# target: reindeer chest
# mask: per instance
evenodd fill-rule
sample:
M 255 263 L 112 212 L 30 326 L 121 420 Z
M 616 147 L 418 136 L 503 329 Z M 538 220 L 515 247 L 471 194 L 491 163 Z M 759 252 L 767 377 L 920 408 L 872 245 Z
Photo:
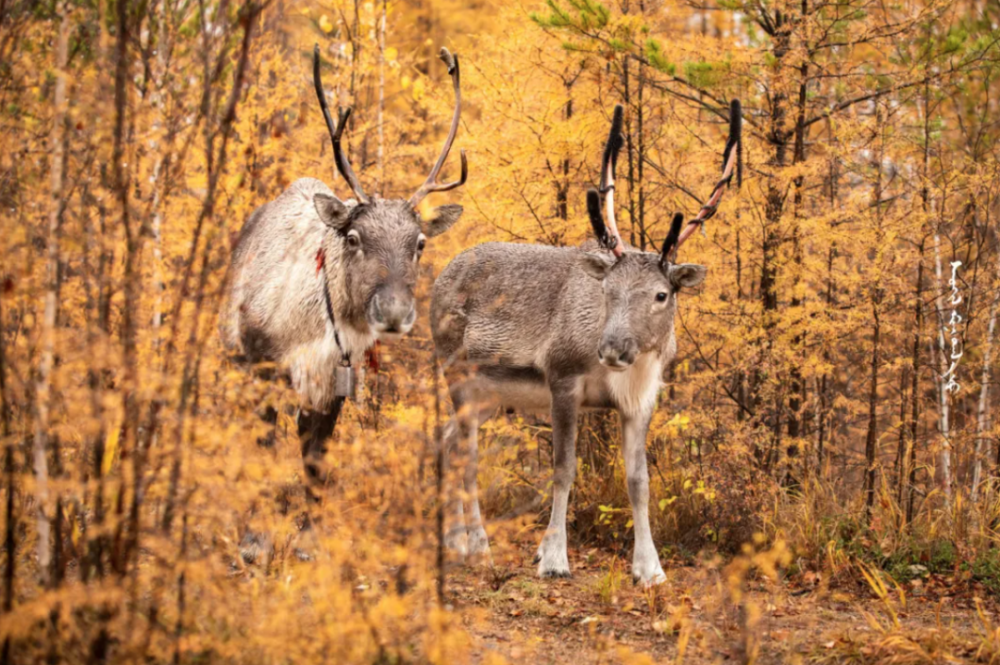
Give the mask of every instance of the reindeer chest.
M 586 408 L 616 408 L 629 416 L 649 412 L 655 407 L 656 397 L 661 386 L 662 364 L 658 354 L 647 353 L 639 356 L 634 364 L 624 371 L 614 372 L 600 365 L 584 377 L 582 406 Z

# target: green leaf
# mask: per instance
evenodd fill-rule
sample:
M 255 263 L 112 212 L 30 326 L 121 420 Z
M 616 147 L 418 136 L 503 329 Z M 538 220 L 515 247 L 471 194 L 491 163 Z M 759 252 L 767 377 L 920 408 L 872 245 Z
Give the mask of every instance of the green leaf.
M 693 85 L 702 88 L 711 88 L 718 84 L 722 77 L 724 67 L 721 63 L 719 64 L 708 62 L 684 62 L 685 78 Z
M 676 67 L 666 59 L 662 51 L 662 47 L 657 40 L 651 38 L 646 40 L 645 47 L 646 55 L 647 59 L 654 68 L 671 76 L 675 75 Z

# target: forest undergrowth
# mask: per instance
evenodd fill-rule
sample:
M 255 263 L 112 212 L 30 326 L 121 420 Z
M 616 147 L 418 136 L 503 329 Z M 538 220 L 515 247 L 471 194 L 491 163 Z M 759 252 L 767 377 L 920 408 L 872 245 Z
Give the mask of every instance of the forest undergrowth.
M 861 0 L 534 2 L 431 0 L 0 0 L 0 663 L 724 663 L 1000 663 L 1000 448 L 995 420 L 995 324 L 1000 307 L 999 10 L 994 2 L 915 0 L 888 5 Z M 481 429 L 479 483 L 493 560 L 463 562 L 443 547 L 443 506 L 459 483 L 440 446 L 451 408 L 427 321 L 432 281 L 461 250 L 487 240 L 575 247 L 589 238 L 584 193 L 600 181 L 600 155 L 614 105 L 626 108 L 617 188 L 621 234 L 632 247 L 657 252 L 675 210 L 692 218 L 715 183 L 732 98 L 742 102 L 744 178 L 732 184 L 718 213 L 683 248 L 682 259 L 709 267 L 705 285 L 678 298 L 676 361 L 666 370 L 647 444 L 652 532 L 668 581 L 650 589 L 631 582 L 633 529 L 617 416 L 594 411 L 581 417 L 569 521 L 571 579 L 539 579 L 532 561 L 552 504 L 552 431 L 548 414 L 498 413 Z M 414 191 L 441 145 L 455 98 L 438 49 L 445 45 L 460 57 L 464 108 L 456 146 L 468 152 L 469 181 L 453 195 L 466 212 L 450 233 L 431 240 L 421 261 L 416 326 L 410 336 L 367 355 L 359 398 L 347 404 L 325 458 L 325 483 L 306 478 L 297 429 L 298 397 L 274 366 L 249 366 L 224 351 L 217 326 L 238 232 L 251 213 L 302 177 L 317 177 L 346 199 L 312 85 L 313 45 L 317 45 L 329 104 L 355 109 L 344 142 L 366 190 L 390 199 Z M 445 197 L 431 197 L 418 208 L 425 219 Z

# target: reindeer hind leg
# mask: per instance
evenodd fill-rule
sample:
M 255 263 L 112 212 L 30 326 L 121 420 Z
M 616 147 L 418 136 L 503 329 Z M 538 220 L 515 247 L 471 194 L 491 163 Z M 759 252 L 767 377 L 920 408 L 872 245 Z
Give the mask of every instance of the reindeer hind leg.
M 465 468 L 463 473 L 467 507 L 468 555 L 481 558 L 486 564 L 491 562 L 489 542 L 479 501 L 477 476 L 478 468 L 478 428 L 487 415 L 476 405 L 469 405 L 457 414 L 460 434 L 466 450 Z

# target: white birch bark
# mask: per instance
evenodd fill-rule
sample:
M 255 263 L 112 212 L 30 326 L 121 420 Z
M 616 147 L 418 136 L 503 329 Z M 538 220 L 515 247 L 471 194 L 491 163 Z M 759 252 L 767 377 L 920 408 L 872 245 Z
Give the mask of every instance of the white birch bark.
M 942 437 L 942 441 L 938 457 L 939 484 L 949 506 L 951 501 L 951 459 L 950 420 L 950 402 L 944 377 L 949 368 L 948 358 L 951 353 L 946 345 L 945 334 L 947 324 L 942 303 L 944 289 L 943 284 L 943 273 L 940 246 L 940 235 L 935 232 L 934 241 L 935 265 L 935 308 L 938 320 L 938 342 L 935 355 L 937 370 L 936 384 L 939 404 L 939 427 Z
M 157 154 L 153 177 L 153 199 L 151 228 L 153 239 L 153 272 L 154 300 L 152 321 L 154 348 L 158 350 L 160 346 L 159 334 L 162 323 L 163 282 L 162 267 L 162 198 L 163 186 L 162 182 L 164 154 L 159 145 L 159 139 L 155 139 L 153 149 Z M 161 2 L 160 33 L 157 39 L 157 56 L 156 60 L 158 68 L 155 90 L 159 112 L 159 117 L 155 128 L 159 130 L 165 126 L 167 113 L 166 102 L 166 95 L 163 88 L 166 75 L 168 26 L 168 2 Z
M 55 332 L 59 292 L 60 230 L 64 190 L 64 145 L 67 96 L 67 72 L 69 33 L 69 4 L 61 1 L 57 6 L 60 16 L 56 47 L 56 77 L 53 102 L 54 113 L 49 138 L 50 174 L 50 196 L 48 220 L 46 271 L 41 337 L 41 347 L 36 389 L 36 418 L 33 442 L 33 459 L 35 479 L 37 550 L 40 580 L 43 587 L 48 587 L 50 582 L 51 548 L 51 528 L 47 510 L 49 502 L 49 479 L 47 455 L 51 423 L 51 378 L 54 362 Z
M 991 415 L 989 407 L 989 392 L 991 376 L 991 367 L 997 315 L 1000 304 L 1000 288 L 995 287 L 994 297 L 991 304 L 981 372 L 981 386 L 977 408 L 977 430 L 974 447 L 974 459 L 971 498 L 974 502 L 977 499 L 982 476 L 982 456 L 983 443 L 989 437 L 988 432 L 991 427 Z M 998 255 L 997 268 L 997 276 L 1000 277 L 1000 255 Z

